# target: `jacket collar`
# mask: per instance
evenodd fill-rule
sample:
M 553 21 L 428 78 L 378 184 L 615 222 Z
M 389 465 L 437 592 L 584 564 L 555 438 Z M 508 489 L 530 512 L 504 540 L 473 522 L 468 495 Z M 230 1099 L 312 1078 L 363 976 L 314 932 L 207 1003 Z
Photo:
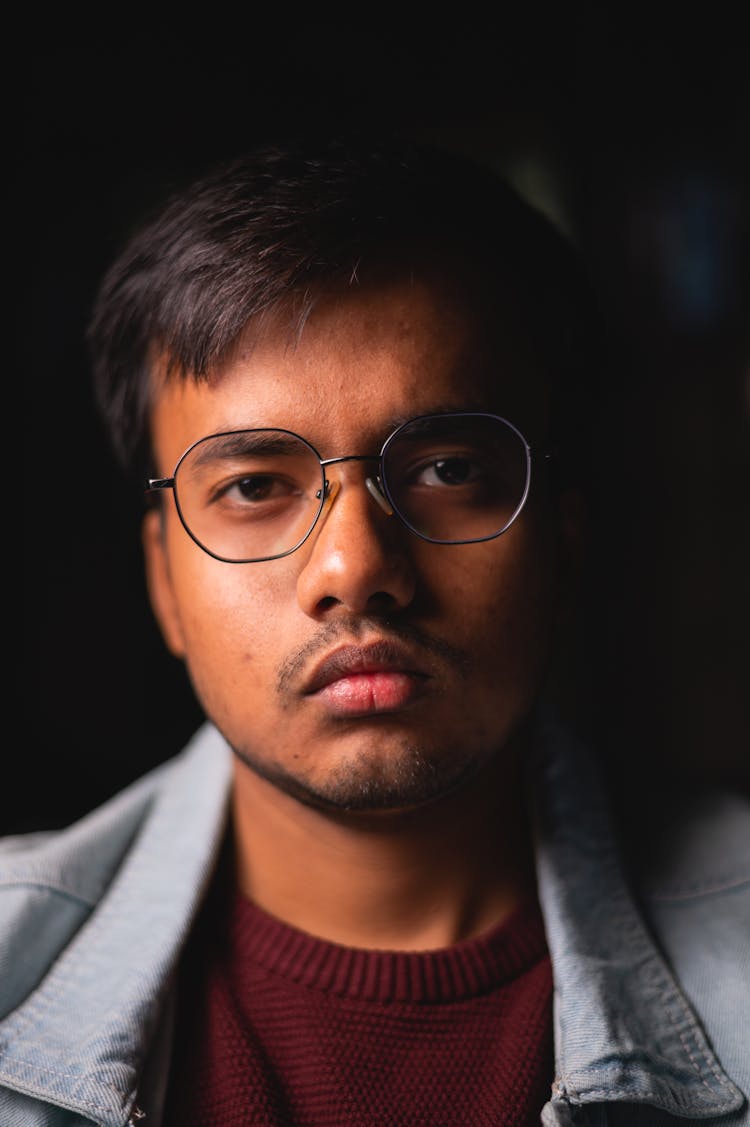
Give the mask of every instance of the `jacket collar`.
M 0 883 L 4 892 L 16 889 L 26 894 L 25 912 L 36 913 L 39 930 L 75 897 L 80 910 L 89 889 L 81 893 L 81 884 L 97 886 L 107 874 L 96 905 L 86 907 L 75 933 L 56 951 L 47 951 L 48 971 L 22 1004 L 0 1024 L 0 1086 L 70 1109 L 109 1127 L 122 1127 L 131 1113 L 147 1049 L 171 984 L 171 973 L 214 866 L 223 835 L 230 760 L 229 748 L 213 729 L 204 728 L 179 758 L 148 776 L 79 825 L 52 839 L 57 848 L 52 851 L 42 842 L 39 848 L 12 853 Z M 121 842 L 121 856 L 111 857 L 111 841 Z M 37 944 L 37 936 L 27 935 L 29 949 Z
M 223 836 L 230 769 L 230 751 L 216 731 L 207 725 L 176 760 L 155 772 L 76 827 L 53 840 L 58 844 L 43 865 L 21 852 L 11 858 L 0 887 L 33 889 L 41 902 L 38 927 L 58 909 L 60 895 L 70 897 L 85 876 L 87 903 L 76 931 L 48 955 L 49 969 L 19 1007 L 0 1023 L 0 1085 L 96 1119 L 107 1127 L 121 1127 L 131 1113 L 147 1051 L 172 981 L 174 967 L 213 870 Z M 568 1105 L 630 1100 L 650 1104 L 677 1116 L 700 1118 L 727 1114 L 742 1107 L 745 1098 L 721 1069 L 693 1012 L 650 937 L 623 878 L 598 776 L 587 756 L 548 715 L 541 715 L 533 787 L 536 805 L 538 885 L 554 970 L 556 1065 L 555 1091 L 544 1122 L 564 1122 Z M 112 856 L 112 841 L 120 841 L 120 854 Z M 102 871 L 91 876 L 93 859 Z
M 588 753 L 545 710 L 540 710 L 533 785 L 538 889 L 553 966 L 556 1075 L 552 1102 L 583 1104 L 611 1101 L 647 1103 L 679 1117 L 696 1118 L 725 1115 L 742 1108 L 746 1099 L 722 1069 L 692 1009 L 650 935 L 625 880 L 598 771 Z

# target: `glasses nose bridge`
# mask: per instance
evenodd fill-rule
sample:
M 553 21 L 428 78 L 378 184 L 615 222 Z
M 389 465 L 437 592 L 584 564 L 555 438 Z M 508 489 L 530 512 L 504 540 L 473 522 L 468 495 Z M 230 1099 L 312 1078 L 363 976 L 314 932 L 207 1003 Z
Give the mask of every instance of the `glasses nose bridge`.
M 381 454 L 372 454 L 370 455 L 352 455 L 340 456 L 328 459 L 320 459 L 321 466 L 325 468 L 330 465 L 353 461 L 358 461 L 362 462 L 371 461 L 376 461 L 380 464 Z
M 370 454 L 368 455 L 351 455 L 339 456 L 328 459 L 320 459 L 321 467 L 325 470 L 327 466 L 351 462 L 378 462 L 378 471 L 375 477 L 369 475 L 365 479 L 365 487 L 372 498 L 388 517 L 393 515 L 393 509 L 383 490 L 380 471 L 382 460 L 381 454 Z M 327 477 L 325 483 L 325 496 L 333 498 Z

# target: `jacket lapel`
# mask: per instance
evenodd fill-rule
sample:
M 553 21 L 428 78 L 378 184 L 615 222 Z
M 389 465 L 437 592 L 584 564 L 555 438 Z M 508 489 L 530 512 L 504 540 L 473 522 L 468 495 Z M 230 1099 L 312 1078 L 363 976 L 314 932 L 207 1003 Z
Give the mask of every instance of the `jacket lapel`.
M 546 715 L 540 718 L 539 754 L 533 779 L 538 887 L 554 971 L 556 1074 L 552 1103 L 589 1104 L 605 1101 L 641 1102 L 675 1115 L 702 1119 L 736 1112 L 745 1102 L 743 1094 L 727 1076 L 708 1043 L 704 1031 L 646 927 L 626 884 L 596 768 L 586 753 Z M 549 1123 L 568 1121 L 548 1118 Z
M 205 728 L 178 759 L 163 767 L 103 808 L 87 827 L 78 827 L 74 845 L 61 834 L 69 885 L 77 872 L 97 870 L 101 885 L 96 903 L 61 949 L 49 952 L 49 969 L 38 985 L 0 1025 L 0 1082 L 8 1088 L 92 1117 L 108 1127 L 121 1127 L 131 1112 L 144 1061 L 168 993 L 175 964 L 214 867 L 223 834 L 230 758 L 226 744 L 213 729 Z M 38 865 L 35 884 L 24 889 L 42 927 L 44 913 L 53 918 L 59 906 L 61 869 L 50 856 L 46 868 L 56 878 L 46 883 Z M 19 853 L 11 857 L 4 883 L 19 886 L 30 860 Z M 111 842 L 123 842 L 121 855 L 112 859 Z

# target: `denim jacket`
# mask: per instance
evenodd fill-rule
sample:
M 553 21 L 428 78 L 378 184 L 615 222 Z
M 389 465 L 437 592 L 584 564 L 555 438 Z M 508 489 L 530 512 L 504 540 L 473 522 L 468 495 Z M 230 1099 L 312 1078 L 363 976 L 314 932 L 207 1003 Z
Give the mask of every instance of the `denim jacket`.
M 635 894 L 625 880 L 596 773 L 585 753 L 551 721 L 542 719 L 533 779 L 538 887 L 553 965 L 556 1068 L 552 1093 L 541 1118 L 546 1127 L 670 1127 L 694 1118 L 708 1127 L 737 1127 L 750 1121 L 750 837 L 748 812 L 740 800 L 726 797 L 706 805 L 699 817 L 674 830 L 669 864 L 653 871 Z M 159 1127 L 168 1072 L 176 963 L 215 866 L 225 828 L 231 753 L 215 728 L 205 725 L 180 756 L 146 776 L 80 822 L 59 833 L 25 835 L 0 842 L 0 1127 L 125 1127 L 130 1124 Z

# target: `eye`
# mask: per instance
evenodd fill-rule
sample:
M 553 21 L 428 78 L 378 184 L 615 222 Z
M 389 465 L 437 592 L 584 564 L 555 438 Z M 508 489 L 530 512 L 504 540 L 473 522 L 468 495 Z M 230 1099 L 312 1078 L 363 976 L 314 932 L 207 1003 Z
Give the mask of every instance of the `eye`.
M 222 491 L 223 495 L 251 502 L 261 502 L 278 496 L 287 495 L 290 491 L 289 486 L 278 478 L 266 474 L 243 477 L 232 483 Z
M 476 462 L 467 457 L 454 456 L 434 460 L 430 463 L 419 468 L 414 475 L 415 484 L 430 486 L 457 486 L 470 484 L 479 480 L 484 476 L 481 466 Z
M 215 487 L 212 491 L 213 501 L 222 504 L 245 508 L 263 505 L 284 503 L 301 495 L 302 490 L 299 484 L 285 476 L 266 473 L 260 474 L 247 474 L 230 480 Z

